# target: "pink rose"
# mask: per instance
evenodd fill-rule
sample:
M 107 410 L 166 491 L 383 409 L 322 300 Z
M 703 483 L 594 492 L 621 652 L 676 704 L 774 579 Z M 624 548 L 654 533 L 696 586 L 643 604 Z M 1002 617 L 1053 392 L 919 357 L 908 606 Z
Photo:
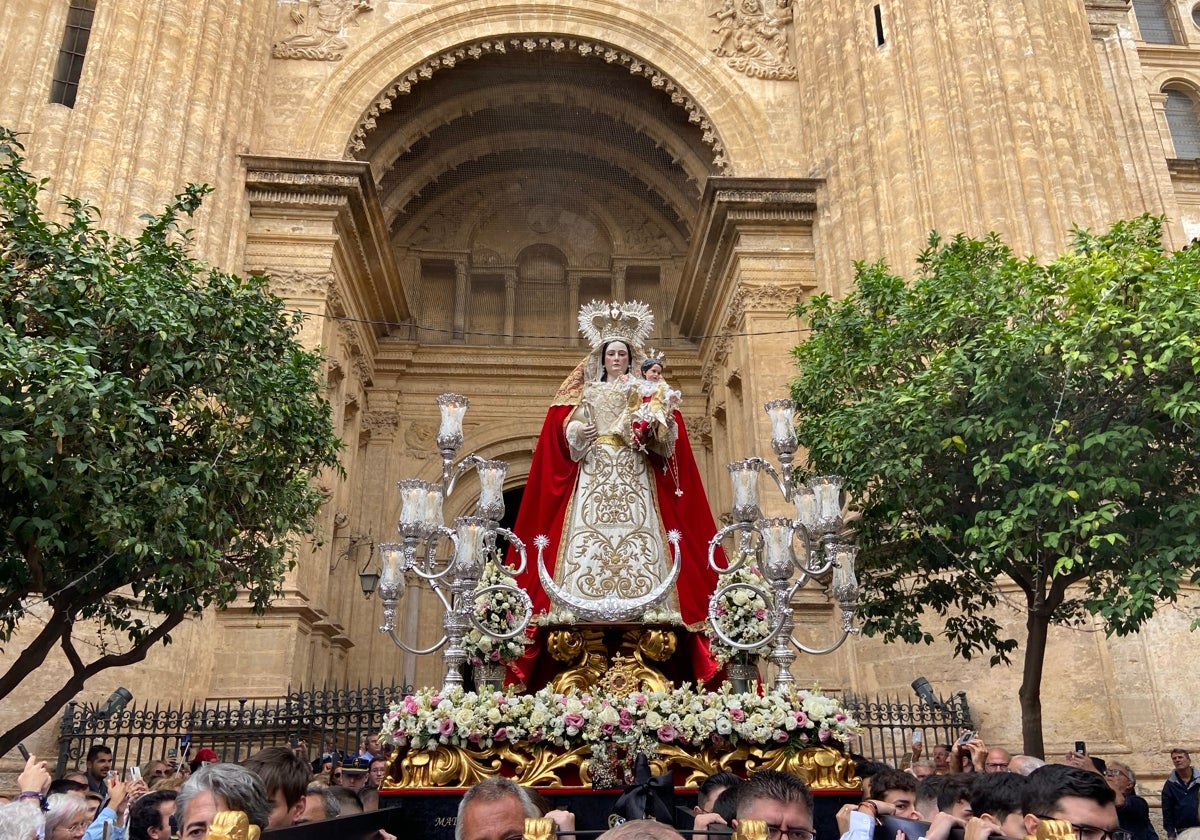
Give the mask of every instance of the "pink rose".
M 403 702 L 405 709 L 408 714 L 416 714 L 419 710 L 419 705 L 416 699 L 410 695 L 404 698 Z
M 827 728 L 823 728 L 819 730 L 818 736 L 821 742 L 825 742 L 829 740 L 831 736 L 831 732 Z
M 505 727 L 499 727 L 496 731 L 493 736 L 493 741 L 503 741 L 507 739 L 507 733 Z
M 675 740 L 677 733 L 673 726 L 669 724 L 664 724 L 658 728 L 657 733 L 658 740 L 664 743 L 668 743 Z
M 789 740 L 789 736 L 787 732 L 782 730 L 776 730 L 773 736 L 774 740 L 779 743 L 783 743 Z
M 584 719 L 582 715 L 578 713 L 570 713 L 565 715 L 563 719 L 566 727 L 577 729 L 581 729 L 584 724 Z
M 450 735 L 454 730 L 455 726 L 453 720 L 449 718 L 444 718 L 439 723 L 439 733 L 444 736 Z
M 745 715 L 744 710 L 737 708 L 733 708 L 729 710 L 730 717 L 736 722 L 743 722 L 745 719 Z
M 796 722 L 798 726 L 803 727 L 809 726 L 810 722 L 805 712 L 803 711 L 796 711 L 795 716 Z

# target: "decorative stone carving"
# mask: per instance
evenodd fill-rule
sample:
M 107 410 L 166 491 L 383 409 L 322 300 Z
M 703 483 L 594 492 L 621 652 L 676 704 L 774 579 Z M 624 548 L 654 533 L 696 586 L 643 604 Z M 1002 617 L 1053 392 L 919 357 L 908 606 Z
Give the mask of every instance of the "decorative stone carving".
M 269 285 L 272 292 L 282 298 L 316 298 L 326 301 L 335 285 L 334 275 L 330 272 L 309 272 L 295 269 L 276 274 L 268 268 L 265 273 L 269 275 Z
M 372 439 L 389 440 L 393 438 L 398 427 L 400 418 L 398 412 L 383 410 L 368 410 L 362 414 L 362 434 Z
M 673 80 L 657 68 L 640 59 L 606 45 L 581 39 L 550 36 L 529 36 L 522 38 L 489 38 L 448 49 L 427 59 L 411 69 L 376 98 L 361 119 L 346 148 L 345 157 L 351 159 L 366 148 L 365 138 L 376 126 L 376 118 L 381 113 L 390 110 L 395 99 L 411 92 L 414 86 L 431 78 L 436 71 L 453 67 L 463 60 L 477 60 L 486 55 L 506 54 L 510 50 L 563 52 L 569 50 L 586 58 L 590 57 L 626 67 L 631 74 L 646 77 L 653 87 L 668 94 L 673 104 L 684 109 L 690 123 L 698 125 L 702 131 L 703 141 L 712 151 L 714 164 L 722 174 L 732 175 L 724 144 L 720 140 L 710 119 L 698 104 Z M 778 78 L 796 78 L 794 65 L 791 76 Z
M 282 59 L 299 59 L 333 61 L 341 60 L 348 46 L 344 36 L 346 27 L 357 22 L 359 14 L 373 10 L 375 0 L 309 0 L 303 3 L 298 0 L 292 0 L 289 16 L 296 33 L 273 45 L 273 56 Z
M 434 424 L 422 421 L 413 421 L 406 429 L 404 435 L 404 443 L 408 454 L 412 457 L 419 459 L 426 459 L 431 450 L 435 438 L 436 428 Z
M 797 70 L 790 54 L 788 30 L 791 24 L 790 2 L 783 0 L 722 0 L 720 8 L 709 16 L 716 18 L 717 26 L 713 31 L 719 39 L 712 52 L 724 58 L 731 67 L 751 77 L 775 80 L 796 80 Z

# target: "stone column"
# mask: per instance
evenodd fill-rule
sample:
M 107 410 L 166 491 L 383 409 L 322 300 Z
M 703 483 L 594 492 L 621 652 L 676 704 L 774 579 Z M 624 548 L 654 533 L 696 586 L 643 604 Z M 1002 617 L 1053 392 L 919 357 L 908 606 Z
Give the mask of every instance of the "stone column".
M 462 340 L 465 335 L 466 320 L 469 290 L 469 280 L 468 263 L 466 258 L 459 258 L 454 261 L 455 275 L 455 292 L 453 330 L 453 338 Z
M 516 270 L 511 268 L 504 271 L 505 300 L 504 344 L 511 346 L 514 342 L 514 335 L 516 331 L 516 303 L 517 283 L 518 279 Z
M 617 301 L 624 301 L 626 292 L 625 287 L 628 264 L 624 261 L 614 261 L 612 268 L 612 279 L 613 299 Z
M 582 342 L 582 338 L 578 333 L 577 317 L 580 307 L 579 295 L 580 291 L 580 277 L 577 270 L 568 269 L 567 274 L 568 293 L 569 299 L 563 335 L 573 337 L 568 339 L 568 344 L 577 345 Z

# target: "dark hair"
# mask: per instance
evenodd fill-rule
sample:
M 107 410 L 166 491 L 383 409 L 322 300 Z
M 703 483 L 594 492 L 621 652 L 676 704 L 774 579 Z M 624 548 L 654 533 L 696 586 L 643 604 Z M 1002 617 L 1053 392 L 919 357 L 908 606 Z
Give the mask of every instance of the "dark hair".
M 1026 777 L 1016 773 L 993 773 L 991 774 L 977 774 L 972 783 L 970 797 L 973 816 L 978 816 L 987 813 L 1002 822 L 1009 814 L 1022 813 L 1023 796 L 1028 784 Z
M 625 373 L 629 372 L 632 366 L 632 361 L 633 351 L 628 342 L 622 339 L 610 339 L 602 344 L 599 355 L 601 367 L 601 372 L 600 381 L 607 381 L 607 371 L 604 365 L 604 357 L 609 346 L 613 343 L 621 343 L 625 348 L 629 357 L 628 366 Z
M 714 801 L 711 810 L 725 820 L 726 824 L 731 824 L 732 820 L 736 818 L 740 784 L 727 787 L 720 793 Z
M 697 790 L 697 799 L 702 800 L 710 796 L 716 789 L 736 789 L 742 782 L 741 778 L 732 773 L 726 772 L 719 772 L 708 777 L 700 784 Z
M 73 793 L 88 790 L 88 785 L 71 779 L 62 778 L 52 781 L 47 792 L 47 795 L 58 793 Z
M 798 777 L 787 773 L 771 770 L 761 770 L 752 775 L 738 786 L 737 808 L 739 817 L 747 810 L 755 800 L 763 799 L 781 802 L 796 802 L 805 806 L 811 819 L 814 812 L 813 797 L 804 781 Z
M 1027 814 L 1053 816 L 1058 807 L 1059 800 L 1067 795 L 1088 799 L 1099 805 L 1104 805 L 1114 802 L 1116 794 L 1106 783 L 1103 776 L 1093 772 L 1064 765 L 1051 764 L 1037 769 L 1027 777 L 1027 786 L 1022 799 L 1022 811 Z
M 161 804 L 170 801 L 175 801 L 178 795 L 175 790 L 156 790 L 148 793 L 138 798 L 131 806 L 129 816 L 128 836 L 133 840 L 149 840 L 148 830 L 152 828 L 158 828 L 162 825 Z
M 919 781 L 916 787 L 916 799 L 921 800 L 936 800 L 936 806 L 939 811 L 949 811 L 957 802 L 969 799 L 970 777 L 965 774 L 946 774 L 929 776 Z
M 654 357 L 647 357 L 641 364 L 640 369 L 643 375 L 648 371 L 650 367 L 657 365 L 662 369 L 664 366 L 662 359 Z
M 885 770 L 893 769 L 885 763 L 863 758 L 855 758 L 855 771 L 857 776 L 864 779 L 872 777 Z
M 882 800 L 886 792 L 890 790 L 896 790 L 912 792 L 915 796 L 917 789 L 917 781 L 915 777 L 905 772 L 888 767 L 878 772 L 870 777 L 869 799 Z
M 90 747 L 85 760 L 90 763 L 96 759 L 100 754 L 107 754 L 111 756 L 113 752 L 111 748 L 104 744 L 95 744 Z
M 295 751 L 287 747 L 277 746 L 265 748 L 250 756 L 242 762 L 242 766 L 259 776 L 265 785 L 268 799 L 277 791 L 281 792 L 288 808 L 292 807 L 305 795 L 306 789 L 311 779 L 311 769 L 307 761 L 300 758 Z

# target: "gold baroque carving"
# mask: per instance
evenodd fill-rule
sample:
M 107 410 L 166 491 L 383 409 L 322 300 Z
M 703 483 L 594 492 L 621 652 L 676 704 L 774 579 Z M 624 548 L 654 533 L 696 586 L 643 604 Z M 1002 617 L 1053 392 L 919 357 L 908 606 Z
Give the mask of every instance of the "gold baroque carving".
M 261 830 L 257 825 L 251 825 L 246 814 L 240 811 L 220 811 L 215 814 L 206 833 L 206 840 L 258 840 Z
M 487 775 L 504 775 L 521 784 L 554 787 L 591 784 L 588 769 L 590 747 L 582 746 L 568 750 L 550 745 L 531 746 L 525 743 L 511 743 L 477 751 L 444 745 L 432 751 L 400 749 L 384 784 L 383 790 L 437 787 L 469 787 Z M 853 761 L 848 755 L 830 747 L 818 746 L 798 751 L 724 743 L 696 748 L 661 743 L 650 762 L 654 774 L 673 772 L 677 786 L 692 787 L 717 772 L 730 772 L 743 776 L 760 769 L 775 769 L 801 776 L 813 790 L 853 790 L 860 784 Z
M 725 59 L 732 68 L 752 77 L 773 80 L 796 80 L 797 71 L 791 55 L 788 33 L 791 24 L 790 3 L 785 0 L 722 0 L 719 10 L 709 15 L 716 19 L 716 27 L 712 31 L 717 37 L 717 44 L 712 51 Z
M 429 58 L 411 69 L 376 98 L 361 119 L 346 148 L 345 157 L 351 159 L 366 148 L 365 138 L 376 126 L 376 119 L 380 113 L 390 110 L 395 99 L 410 92 L 414 86 L 431 78 L 436 71 L 453 67 L 460 61 L 477 60 L 486 55 L 507 54 L 509 50 L 530 52 L 547 51 L 556 53 L 573 52 L 584 57 L 594 57 L 609 63 L 626 67 L 631 74 L 645 77 L 653 87 L 668 94 L 673 104 L 683 108 L 687 114 L 688 121 L 701 129 L 703 141 L 712 150 L 714 164 L 722 174 L 733 175 L 724 145 L 718 137 L 711 121 L 701 108 L 676 82 L 656 68 L 637 58 L 606 45 L 581 39 L 552 36 L 528 36 L 523 38 L 490 38 L 448 49 Z
M 272 53 L 275 58 L 332 61 L 341 60 L 349 44 L 343 36 L 347 26 L 358 23 L 357 17 L 374 9 L 373 0 L 291 0 L 289 12 L 289 17 L 295 33 L 273 45 Z

